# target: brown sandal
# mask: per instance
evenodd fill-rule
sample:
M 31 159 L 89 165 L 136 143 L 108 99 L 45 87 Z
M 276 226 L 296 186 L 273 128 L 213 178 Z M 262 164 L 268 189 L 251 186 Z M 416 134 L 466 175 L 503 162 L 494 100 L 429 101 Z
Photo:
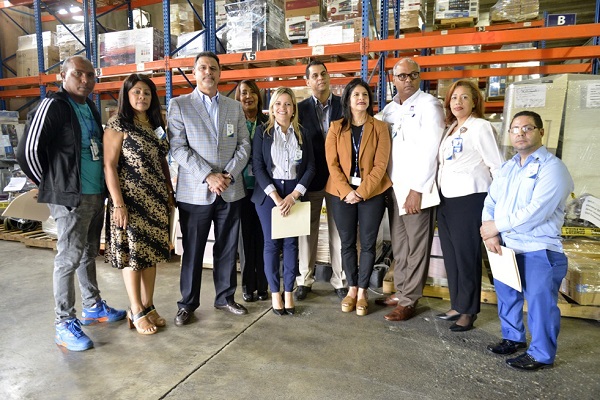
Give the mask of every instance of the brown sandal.
M 128 309 L 128 320 L 129 328 L 131 329 L 135 327 L 138 333 L 144 335 L 148 335 L 155 334 L 157 331 L 156 325 L 152 324 L 147 317 L 147 316 L 143 311 L 133 316 L 131 309 Z
M 160 316 L 156 310 L 154 305 L 151 305 L 144 310 L 145 315 L 147 316 L 149 321 L 153 324 L 158 327 L 162 327 L 166 326 L 166 319 Z

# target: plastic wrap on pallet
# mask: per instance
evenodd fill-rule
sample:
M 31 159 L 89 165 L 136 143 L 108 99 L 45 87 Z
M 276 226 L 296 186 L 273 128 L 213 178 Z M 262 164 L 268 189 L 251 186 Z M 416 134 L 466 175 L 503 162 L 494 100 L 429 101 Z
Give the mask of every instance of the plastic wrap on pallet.
M 564 116 L 564 132 L 562 136 L 562 144 L 559 155 L 569 170 L 575 183 L 575 194 L 581 196 L 586 193 L 600 199 L 600 181 L 598 171 L 600 171 L 600 131 L 598 127 L 598 116 L 600 112 L 600 78 L 596 75 L 589 75 L 569 74 Z
M 177 38 L 177 48 L 181 48 L 177 54 L 177 58 L 188 57 L 194 57 L 199 53 L 205 50 L 205 37 L 202 30 L 199 31 L 183 33 Z M 217 47 L 216 54 L 221 54 L 225 53 L 226 42 L 225 39 L 226 33 L 222 30 L 216 33 L 217 38 L 216 45 Z
M 283 2 L 279 1 L 255 0 L 250 1 L 225 4 L 225 8 L 227 12 L 227 52 L 232 53 L 265 50 L 291 47 L 285 31 L 285 17 L 283 9 Z
M 561 285 L 560 290 L 565 295 L 581 305 L 587 305 L 600 306 L 600 266 L 599 259 L 590 257 L 590 254 L 583 254 L 567 250 L 565 252 L 569 260 L 567 273 Z M 600 257 L 597 253 L 593 256 Z M 597 246 L 595 251 L 599 251 Z
M 164 58 L 164 36 L 161 30 L 152 27 L 148 28 L 106 33 L 98 35 L 99 51 L 99 64 L 101 68 L 118 65 L 135 64 L 158 60 Z
M 49 236 L 54 237 L 52 238 L 57 238 L 57 228 L 56 223 L 52 216 L 50 216 L 47 220 L 42 222 L 42 231 Z
M 80 52 L 79 54 L 85 55 L 82 51 L 84 50 L 85 36 L 85 26 L 82 22 L 77 24 L 57 25 L 56 29 L 57 43 L 59 50 L 59 57 L 61 61 Z
M 496 4 L 490 7 L 490 21 L 493 22 L 507 21 L 514 22 L 519 22 L 536 19 L 539 17 L 539 0 L 499 0 Z

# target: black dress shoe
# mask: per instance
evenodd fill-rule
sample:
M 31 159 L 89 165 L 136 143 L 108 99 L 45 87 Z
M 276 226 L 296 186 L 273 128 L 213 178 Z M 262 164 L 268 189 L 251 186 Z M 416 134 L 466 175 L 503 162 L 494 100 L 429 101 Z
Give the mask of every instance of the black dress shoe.
M 174 324 L 177 326 L 182 326 L 186 324 L 190 321 L 192 313 L 187 310 L 184 308 L 180 308 L 178 311 L 174 320 Z
M 285 308 L 285 312 L 288 314 L 292 315 L 295 314 L 295 307 L 291 307 L 293 308 Z
M 451 325 L 449 329 L 453 332 L 462 332 L 470 330 L 473 328 L 473 324 L 477 318 L 477 314 L 473 314 L 469 315 L 469 322 L 465 325 L 460 325 L 455 322 L 455 323 Z M 465 314 L 458 314 L 461 315 L 467 315 Z
M 495 345 L 488 345 L 486 349 L 493 353 L 501 355 L 508 355 L 512 354 L 516 352 L 520 349 L 523 349 L 527 347 L 527 342 L 518 342 L 506 339 L 503 339 L 501 342 Z
M 460 315 L 460 313 L 455 314 L 453 315 L 449 315 L 445 313 L 440 313 L 442 314 L 437 314 L 436 317 L 438 319 L 448 321 L 455 321 L 459 319 Z
M 243 315 L 248 313 L 247 309 L 243 306 L 240 304 L 233 301 L 229 303 L 224 305 L 215 305 L 215 308 L 221 310 L 230 312 L 236 315 Z
M 258 292 L 257 295 L 257 299 L 260 301 L 268 300 L 268 292 L 266 291 L 262 292 Z
M 534 371 L 540 369 L 551 367 L 554 364 L 550 364 L 542 363 L 537 361 L 531 356 L 527 353 L 523 353 L 515 358 L 509 359 L 506 360 L 506 363 L 510 366 L 516 369 L 528 371 Z
M 243 292 L 242 297 L 245 302 L 254 302 L 255 300 L 253 293 L 244 293 Z
M 274 314 L 278 315 L 279 316 L 285 315 L 286 313 L 284 309 L 280 309 L 272 308 Z
M 311 287 L 301 285 L 296 288 L 295 295 L 296 300 L 300 301 L 304 300 L 307 296 L 308 292 L 309 292 L 311 291 Z
M 334 289 L 335 292 L 338 297 L 342 300 L 347 296 L 348 292 L 348 288 L 337 288 L 339 289 Z

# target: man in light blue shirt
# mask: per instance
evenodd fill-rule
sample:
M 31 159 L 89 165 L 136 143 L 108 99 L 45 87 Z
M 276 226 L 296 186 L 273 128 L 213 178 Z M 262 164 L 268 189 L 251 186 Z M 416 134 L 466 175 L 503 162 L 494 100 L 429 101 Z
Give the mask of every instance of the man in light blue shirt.
M 505 163 L 492 183 L 484 204 L 481 232 L 486 248 L 495 253 L 501 254 L 501 245 L 514 250 L 522 282 L 523 292 L 519 292 L 497 280 L 494 282 L 498 300 L 498 314 L 501 322 L 502 342 L 487 347 L 492 353 L 504 355 L 512 354 L 527 347 L 525 330 L 523 322 L 523 303 L 526 298 L 528 305 L 528 324 L 532 339 L 526 352 L 506 361 L 509 366 L 522 370 L 534 370 L 551 366 L 555 360 L 560 323 L 560 311 L 557 305 L 558 291 L 567 270 L 567 259 L 563 252 L 560 236 L 564 218 L 566 200 L 574 187 L 573 181 L 564 163 L 549 152 L 541 143 L 544 133 L 542 119 L 536 112 L 522 111 L 514 115 L 509 130 L 511 142 L 517 153 L 513 158 Z

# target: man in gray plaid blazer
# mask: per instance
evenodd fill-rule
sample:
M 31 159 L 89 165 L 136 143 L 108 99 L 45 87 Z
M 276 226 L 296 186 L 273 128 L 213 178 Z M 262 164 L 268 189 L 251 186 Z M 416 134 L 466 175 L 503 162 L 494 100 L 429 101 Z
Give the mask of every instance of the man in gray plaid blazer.
M 239 315 L 248 313 L 246 309 L 233 299 L 237 284 L 236 263 L 240 214 L 240 200 L 246 195 L 241 174 L 249 159 L 250 145 L 244 114 L 240 103 L 232 99 L 219 95 L 220 63 L 218 58 L 213 52 L 202 52 L 196 56 L 194 71 L 197 87 L 192 93 L 175 98 L 170 101 L 168 113 L 168 128 L 172 156 L 179 166 L 176 195 L 182 233 L 183 252 L 180 280 L 181 299 L 178 303 L 178 311 L 174 325 L 181 326 L 189 322 L 195 309 L 199 308 L 203 258 L 211 223 L 214 224 L 215 243 L 213 250 L 213 276 L 216 295 L 214 303 L 215 308 Z

